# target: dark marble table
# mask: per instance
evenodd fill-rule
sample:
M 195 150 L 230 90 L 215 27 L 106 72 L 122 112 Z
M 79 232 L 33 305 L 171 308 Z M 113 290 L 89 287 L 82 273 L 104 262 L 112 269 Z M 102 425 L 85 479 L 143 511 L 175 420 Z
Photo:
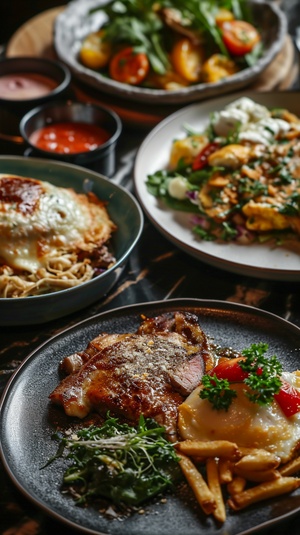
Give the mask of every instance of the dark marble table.
M 300 283 L 272 281 L 235 274 L 212 267 L 182 252 L 165 239 L 146 218 L 143 233 L 137 246 L 131 255 L 125 270 L 117 284 L 110 293 L 88 308 L 69 316 L 39 326 L 10 327 L 0 328 L 0 394 L 4 389 L 8 380 L 28 354 L 49 338 L 80 321 L 102 312 L 129 304 L 188 297 L 206 299 L 214 299 L 249 305 L 275 314 L 295 324 L 300 328 Z M 76 535 L 72 530 L 41 512 L 14 487 L 2 466 L 0 466 L 0 535 L 24 534 L 37 535 L 49 535 L 53 533 L 60 535 Z M 137 149 L 148 132 L 140 127 L 125 127 L 117 151 L 118 170 L 113 180 L 133 191 L 132 168 Z M 273 535 L 289 530 L 293 534 L 300 533 L 300 514 L 286 519 L 276 527 L 272 527 L 267 532 Z M 0 142 L 0 154 L 22 154 L 25 149 L 21 146 Z M 295 17 L 300 20 L 300 2 L 284 2 L 290 11 L 293 30 L 295 26 Z M 254 533 L 262 533 L 261 529 Z

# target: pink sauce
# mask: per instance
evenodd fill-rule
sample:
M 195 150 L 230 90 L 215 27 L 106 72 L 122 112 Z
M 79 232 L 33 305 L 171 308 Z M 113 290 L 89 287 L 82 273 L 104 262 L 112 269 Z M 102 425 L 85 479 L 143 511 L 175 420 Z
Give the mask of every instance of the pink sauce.
M 34 73 L 29 73 L 10 74 L 0 76 L 0 98 L 3 98 L 11 100 L 23 100 L 42 97 L 48 94 L 58 85 L 56 81 L 46 76 Z

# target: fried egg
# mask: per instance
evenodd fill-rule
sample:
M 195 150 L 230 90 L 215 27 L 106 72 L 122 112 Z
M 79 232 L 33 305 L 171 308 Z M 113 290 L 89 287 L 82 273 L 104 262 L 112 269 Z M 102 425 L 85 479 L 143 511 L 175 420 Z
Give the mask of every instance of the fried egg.
M 94 194 L 79 194 L 70 188 L 58 187 L 50 183 L 31 178 L 1 174 L 0 179 L 0 263 L 6 265 L 15 270 L 23 270 L 33 273 L 44 266 L 48 257 L 57 254 L 62 250 L 71 252 L 76 250 L 91 251 L 107 241 L 116 227 L 110 218 L 103 202 L 96 198 Z
M 180 406 L 178 424 L 180 434 L 183 439 L 206 441 L 217 440 L 228 440 L 236 443 L 239 447 L 256 448 L 262 448 L 280 457 L 282 462 L 287 462 L 291 457 L 300 444 L 300 412 L 287 418 L 275 400 L 269 406 L 261 406 L 250 401 L 245 394 L 245 383 L 235 383 L 232 387 L 238 394 L 227 411 L 214 409 L 209 401 L 199 397 L 201 386 L 197 387 Z M 281 377 L 300 391 L 300 372 L 284 372 Z

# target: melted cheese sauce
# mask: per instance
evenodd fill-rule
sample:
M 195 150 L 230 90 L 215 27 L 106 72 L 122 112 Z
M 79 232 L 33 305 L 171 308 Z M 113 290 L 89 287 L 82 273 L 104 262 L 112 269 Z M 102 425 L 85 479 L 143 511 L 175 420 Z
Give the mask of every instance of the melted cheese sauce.
M 191 394 L 179 408 L 179 430 L 183 439 L 189 439 L 205 441 L 216 440 L 228 440 L 236 443 L 242 447 L 254 447 L 263 448 L 277 455 L 285 462 L 290 458 L 294 450 L 300 444 L 300 413 L 288 418 L 284 415 L 279 406 L 275 401 L 267 407 L 260 406 L 251 402 L 242 391 L 246 388 L 244 384 L 235 383 L 233 387 L 237 392 L 237 396 L 227 411 L 220 411 L 213 409 L 210 401 L 199 398 L 200 387 L 194 390 Z M 300 376 L 287 372 L 282 375 L 285 380 L 300 390 Z
M 89 204 L 88 198 L 84 195 L 79 195 L 70 189 L 57 187 L 49 183 L 27 178 L 6 176 L 0 176 L 0 259 L 12 268 L 34 272 L 45 264 L 46 255 L 55 255 L 56 251 L 63 248 L 72 250 L 79 246 L 86 249 L 88 241 L 98 239 L 106 235 L 106 229 L 111 230 L 110 222 L 102 213 L 100 204 Z

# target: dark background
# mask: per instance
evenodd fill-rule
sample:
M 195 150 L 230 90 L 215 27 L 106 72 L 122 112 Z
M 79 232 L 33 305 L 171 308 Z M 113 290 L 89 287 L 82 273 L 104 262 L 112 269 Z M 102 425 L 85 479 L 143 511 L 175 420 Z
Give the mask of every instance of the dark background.
M 65 5 L 69 2 L 61 0 L 0 0 L 0 44 L 3 44 L 8 41 L 15 31 L 24 23 L 39 13 L 52 8 Z
M 8 41 L 11 36 L 21 25 L 39 13 L 49 9 L 67 4 L 67 1 L 59 0 L 0 0 L 0 44 L 3 44 Z M 295 27 L 300 24 L 300 11 L 299 0 L 284 0 L 280 1 L 272 0 L 275 1 L 285 9 L 288 8 L 291 14 L 290 18 L 290 32 L 294 34 Z

